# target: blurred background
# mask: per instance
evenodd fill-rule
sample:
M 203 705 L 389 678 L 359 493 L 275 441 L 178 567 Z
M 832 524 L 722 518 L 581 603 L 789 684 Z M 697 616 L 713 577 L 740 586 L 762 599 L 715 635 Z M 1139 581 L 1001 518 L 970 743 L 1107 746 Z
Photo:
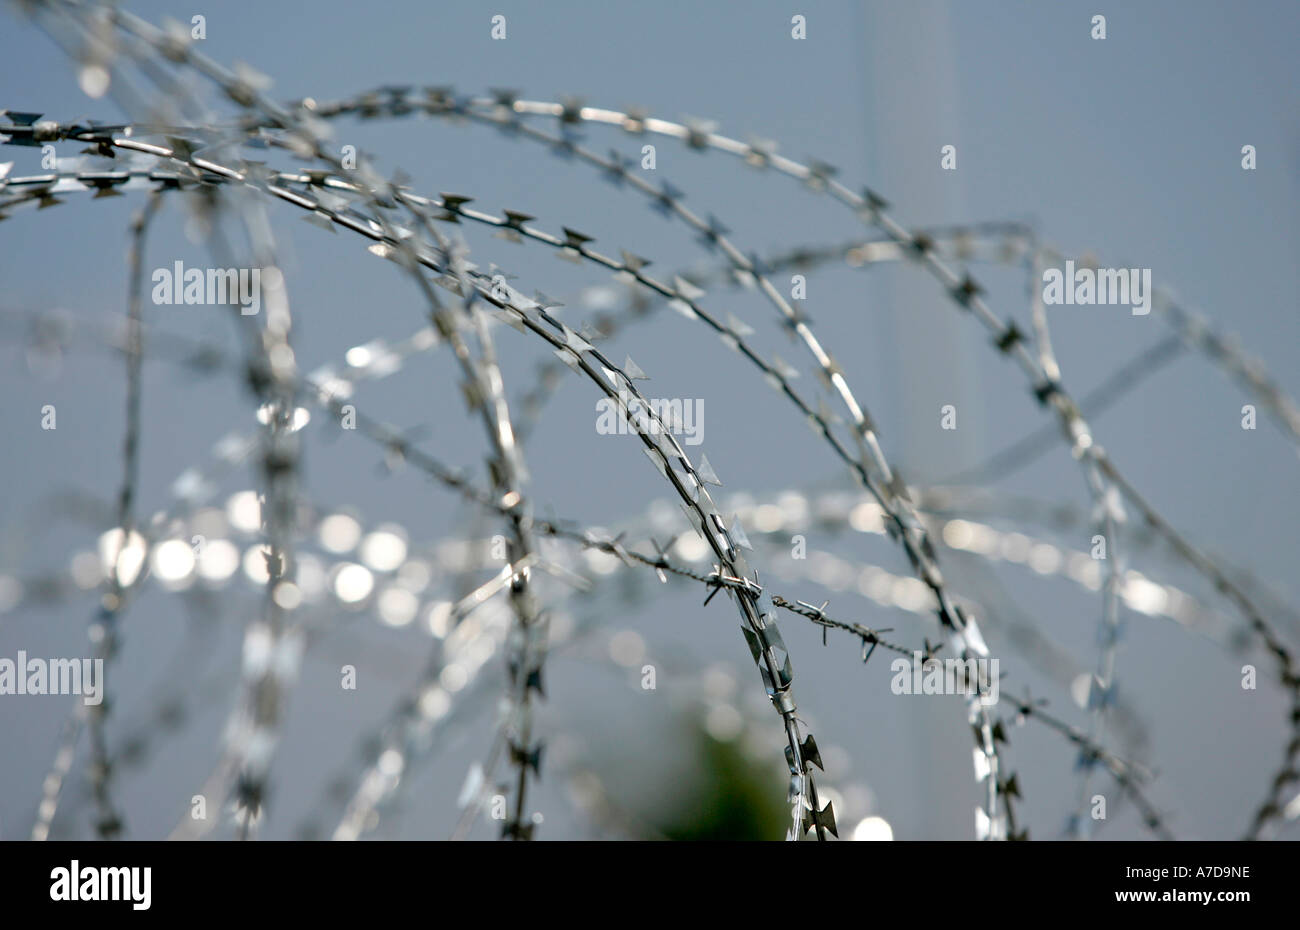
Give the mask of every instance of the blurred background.
M 1291 395 L 1296 390 L 1300 66 L 1291 48 L 1300 17 L 1295 4 L 1183 2 L 1096 3 L 470 3 L 127 5 L 150 22 L 207 17 L 202 50 L 224 64 L 242 60 L 272 77 L 275 98 L 334 100 L 383 84 L 452 85 L 462 94 L 514 87 L 523 97 L 716 120 L 721 133 L 774 139 L 783 155 L 832 163 L 847 186 L 879 191 L 908 228 L 1002 221 L 1023 222 L 1064 253 L 1144 269 L 1260 359 Z M 725 598 L 629 569 L 567 604 L 536 730 L 549 748 L 529 806 L 545 815 L 538 837 L 779 838 L 785 826 L 782 736 Z M 62 309 L 76 328 L 120 320 L 126 309 L 126 225 L 143 200 L 136 196 L 16 213 L 0 226 L 5 338 L 0 349 L 0 655 L 83 656 L 98 593 L 57 584 L 110 527 L 121 467 L 125 374 L 114 352 L 34 347 L 21 314 Z M 981 462 L 1050 422 L 1017 372 L 918 266 L 836 262 L 808 271 L 806 310 L 877 423 L 886 454 L 921 489 L 974 470 L 994 509 L 969 519 L 1085 553 L 1093 536 L 1086 483 L 1064 444 L 988 474 Z M 1208 622 L 1202 632 L 1126 608 L 1117 682 L 1129 728 L 1111 727 L 1109 744 L 1157 771 L 1149 795 L 1180 839 L 1240 836 L 1283 756 L 1286 704 L 1266 655 L 1233 635 L 1241 623 L 1204 583 L 1132 527 L 1119 544 L 1130 568 L 1184 591 Z M 790 536 L 804 534 L 809 550 L 907 577 L 905 555 L 885 538 L 816 519 L 816 500 L 850 487 L 845 469 L 744 361 L 676 313 L 659 308 L 621 328 L 603 349 L 646 370 L 648 397 L 704 398 L 703 450 L 724 483 L 719 501 L 778 502 L 784 515 L 751 559 L 782 591 L 914 644 L 937 635 L 934 619 L 843 587 L 832 562 L 793 563 Z M 1257 431 L 1240 428 L 1244 390 L 1190 349 L 1091 419 L 1099 441 L 1158 509 L 1202 548 L 1241 572 L 1296 646 L 1295 523 L 1296 448 L 1262 411 Z M 262 595 L 241 567 L 224 583 L 145 584 L 122 618 L 123 651 L 110 670 L 115 787 L 129 839 L 167 836 L 218 758 L 222 726 L 237 695 L 239 640 Z M 894 697 L 886 656 L 862 665 L 856 641 L 786 619 L 800 712 L 817 736 L 842 836 L 972 839 L 977 792 L 963 707 L 957 697 Z M 421 675 L 437 583 L 419 591 L 419 613 L 381 607 L 383 568 L 373 594 L 350 606 L 325 598 L 313 608 L 325 631 L 306 654 L 275 762 L 263 837 L 330 836 L 374 746 L 374 729 Z M 577 228 L 607 255 L 626 249 L 670 270 L 717 265 L 690 230 L 584 165 L 482 125 L 419 117 L 335 123 L 335 141 L 372 154 L 385 174 L 403 168 L 418 193 L 457 192 L 485 211 L 520 210 L 549 232 Z M 940 551 L 948 585 L 985 608 L 979 618 L 1011 692 L 1030 692 L 1071 724 L 1087 725 L 1067 686 L 1096 665 L 1100 593 L 1023 563 Z M 327 235 L 279 204 L 269 208 L 285 258 L 298 364 L 307 373 L 377 339 L 399 342 L 425 325 L 419 293 L 352 235 Z M 604 127 L 579 126 L 586 147 L 639 159 L 643 143 L 656 144 L 655 182 L 671 182 L 698 215 L 716 214 L 740 249 L 764 255 L 863 237 L 851 212 L 725 155 Z M 568 376 L 542 410 L 525 448 L 537 511 L 613 528 L 665 511 L 686 527 L 634 438 L 598 435 L 593 388 Z M 396 532 L 440 583 L 441 541 L 498 532 L 410 467 L 386 467 L 382 450 L 315 417 L 304 430 L 303 497 L 322 512 L 350 515 L 365 532 Z M 207 463 L 219 438 L 256 429 L 249 395 L 235 379 L 157 360 L 144 367 L 139 515 L 168 509 L 177 476 Z M 400 791 L 368 836 L 441 839 L 452 832 L 467 771 L 486 754 L 502 677 L 499 655 L 459 697 L 457 722 L 402 773 Z M 355 403 L 484 481 L 482 427 L 464 413 L 449 354 L 439 348 L 357 388 Z M 60 120 L 125 118 L 111 98 L 87 100 L 63 51 L 10 4 L 0 34 L 0 106 Z M 73 698 L 0 698 L 0 837 L 27 837 Z M 1048 310 L 1064 383 L 1081 397 L 1171 332 L 1158 315 L 1076 305 Z M 526 294 L 538 288 L 566 303 L 560 315 L 573 327 L 628 305 L 628 289 L 597 269 L 463 225 L 472 261 L 499 264 Z M 1056 734 L 1030 724 L 1012 732 L 1008 756 L 1023 794 L 1017 813 L 1034 838 L 1059 838 L 1079 793 L 1075 751 Z M 809 395 L 822 389 L 758 293 L 718 284 L 701 301 L 754 327 L 754 343 L 800 366 Z M 169 198 L 149 237 L 145 268 L 211 264 L 180 200 Z M 206 527 L 244 552 L 256 544 L 238 495 L 259 482 L 248 464 L 218 474 Z M 225 307 L 144 306 L 149 326 L 239 352 Z M 501 326 L 496 343 L 516 410 L 552 352 Z M 1029 290 L 1023 263 L 974 267 L 996 312 L 1029 327 Z M 83 741 L 50 836 L 92 835 Z M 1115 800 L 1099 838 L 1147 837 L 1133 807 Z M 1021 498 L 1072 511 L 1075 523 L 1033 521 L 1008 503 Z M 5 147 L 13 176 L 41 174 L 40 149 Z M 1060 663 L 1020 651 L 1026 626 L 1052 644 Z M 315 534 L 302 543 L 326 569 L 333 558 Z M 339 689 L 341 665 L 357 666 L 358 689 Z M 1245 663 L 1260 667 L 1258 691 L 1240 687 Z M 58 430 L 39 429 L 44 404 L 57 406 Z M 940 430 L 942 405 L 957 407 L 958 429 Z M 1258 170 L 1241 170 L 1242 145 L 1256 147 Z M 957 170 L 940 169 L 943 145 L 956 146 Z M 791 39 L 792 15 L 806 16 L 807 39 Z M 1096 13 L 1107 16 L 1105 41 L 1089 37 Z M 507 39 L 489 38 L 495 14 L 506 16 Z M 656 667 L 656 688 L 642 688 L 644 664 Z

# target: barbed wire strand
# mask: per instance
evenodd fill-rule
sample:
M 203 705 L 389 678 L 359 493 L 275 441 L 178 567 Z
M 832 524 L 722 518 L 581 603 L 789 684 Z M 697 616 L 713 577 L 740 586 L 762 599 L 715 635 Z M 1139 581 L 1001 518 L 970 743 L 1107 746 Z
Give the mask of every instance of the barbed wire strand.
M 124 825 L 111 797 L 112 761 L 104 725 L 113 705 L 107 683 L 107 669 L 120 648 L 118 629 L 127 589 L 134 580 L 124 578 L 123 554 L 128 551 L 135 528 L 134 504 L 139 470 L 139 448 L 141 428 L 142 313 L 143 267 L 145 240 L 150 223 L 162 204 L 162 196 L 155 192 L 132 220 L 129 239 L 127 373 L 126 409 L 122 458 L 123 477 L 118 496 L 117 527 L 121 537 L 109 567 L 108 586 L 98 619 L 91 629 L 91 639 L 95 646 L 95 658 L 104 664 L 104 700 L 89 713 L 90 763 L 91 782 L 98 812 L 96 830 L 100 839 L 114 839 L 122 832 Z

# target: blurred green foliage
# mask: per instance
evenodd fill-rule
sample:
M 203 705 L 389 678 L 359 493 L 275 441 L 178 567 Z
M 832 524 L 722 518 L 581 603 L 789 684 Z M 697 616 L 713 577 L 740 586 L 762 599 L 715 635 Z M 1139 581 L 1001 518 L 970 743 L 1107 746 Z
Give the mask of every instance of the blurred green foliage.
M 699 762 L 698 775 L 683 789 L 665 793 L 670 805 L 652 813 L 649 818 L 663 838 L 678 841 L 713 840 L 770 840 L 782 837 L 788 827 L 789 810 L 781 801 L 785 793 L 778 774 L 766 764 L 757 764 L 744 753 L 740 740 L 720 741 L 708 734 L 695 720 L 690 728 Z

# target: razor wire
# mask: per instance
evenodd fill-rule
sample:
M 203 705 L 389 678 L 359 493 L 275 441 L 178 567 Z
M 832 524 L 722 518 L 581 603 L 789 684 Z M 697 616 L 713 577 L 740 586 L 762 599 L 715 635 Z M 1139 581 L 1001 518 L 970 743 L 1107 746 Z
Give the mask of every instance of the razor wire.
M 380 184 L 371 179 L 356 185 L 356 191 L 374 207 L 374 217 L 358 218 L 355 210 L 343 211 L 291 191 L 286 191 L 287 197 L 275 188 L 275 184 L 260 177 L 250 184 L 250 173 L 241 174 L 233 169 L 216 170 L 224 167 L 207 158 L 198 156 L 192 151 L 180 151 L 175 147 L 150 146 L 144 149 L 140 143 L 129 144 L 130 140 L 115 139 L 107 143 L 102 142 L 105 134 L 83 128 L 80 133 L 70 133 L 69 136 L 101 145 L 105 144 L 173 160 L 189 166 L 190 171 L 181 175 L 192 185 L 207 180 L 205 172 L 213 172 L 219 177 L 257 188 L 264 182 L 266 192 L 311 211 L 312 215 L 334 226 L 341 225 L 374 240 L 380 246 L 377 251 L 389 257 L 400 256 L 413 272 L 413 261 L 431 269 L 442 276 L 440 284 L 458 293 L 464 298 L 469 299 L 471 289 L 482 300 L 493 305 L 503 312 L 506 319 L 518 328 L 540 336 L 552 345 L 563 362 L 596 382 L 598 386 L 620 405 L 620 412 L 631 420 L 631 410 L 610 391 L 611 384 L 616 388 L 631 388 L 631 378 L 628 372 L 614 367 L 585 337 L 579 335 L 549 314 L 544 301 L 529 301 L 508 287 L 504 289 L 506 300 L 501 300 L 502 292 L 499 285 L 466 265 L 462 258 L 444 244 L 437 253 L 421 254 L 420 249 L 411 249 L 408 240 L 417 241 L 413 229 L 404 229 L 382 220 L 381 209 L 391 209 L 391 205 L 385 206 L 380 199 L 386 196 L 394 203 L 399 203 L 411 212 L 415 221 L 433 229 L 426 210 L 435 207 L 445 212 L 436 219 L 445 220 L 450 216 L 453 220 L 470 213 L 462 206 L 467 198 L 450 198 L 445 194 L 440 203 L 430 200 L 417 200 L 401 192 L 400 187 L 388 182 Z M 1050 367 L 1041 360 L 1035 362 L 1020 343 L 1022 339 L 1013 323 L 1003 328 L 981 302 L 969 277 L 957 281 L 954 273 L 922 244 L 918 238 L 902 232 L 883 212 L 884 203 L 862 201 L 869 206 L 874 221 L 884 228 L 889 236 L 899 248 L 909 247 L 919 254 L 919 259 L 941 280 L 948 281 L 957 296 L 958 302 L 975 311 L 994 331 L 1002 350 L 1019 358 L 1032 382 L 1044 389 L 1038 393 L 1040 404 L 1053 406 L 1067 429 L 1072 430 L 1076 452 L 1085 462 L 1095 496 L 1102 508 L 1106 519 L 1110 519 L 1111 496 L 1109 490 L 1111 486 L 1119 490 L 1127 500 L 1141 512 L 1149 525 L 1169 542 L 1175 553 L 1213 581 L 1218 589 L 1245 613 L 1251 626 L 1278 660 L 1281 670 L 1281 678 L 1284 685 L 1295 692 L 1297 685 L 1287 652 L 1272 628 L 1242 591 L 1223 571 L 1216 562 L 1203 555 L 1156 513 L 1134 487 L 1125 480 L 1112 463 L 1092 440 L 1090 430 L 1073 403 L 1058 384 L 1056 379 L 1049 374 Z M 754 650 L 754 656 L 764 674 L 765 681 L 783 681 L 785 687 L 769 688 L 769 693 L 782 715 L 790 744 L 786 754 L 791 764 L 792 783 L 791 800 L 795 805 L 795 818 L 797 827 L 801 822 L 803 831 L 814 826 L 819 836 L 822 835 L 824 825 L 819 815 L 820 809 L 810 774 L 805 766 L 800 762 L 801 752 L 798 736 L 798 725 L 794 719 L 793 700 L 787 700 L 788 682 L 776 671 L 780 661 L 773 657 L 784 653 L 784 645 L 779 643 L 779 638 L 774 642 L 772 636 L 764 636 L 763 631 L 767 629 L 767 617 L 762 611 L 765 596 L 757 582 L 748 579 L 748 570 L 732 535 L 738 536 L 740 546 L 748 547 L 748 543 L 739 527 L 739 522 L 734 520 L 730 534 L 719 514 L 713 526 L 720 530 L 717 541 L 706 530 L 716 511 L 702 509 L 697 503 L 693 511 L 687 500 L 690 496 L 688 489 L 707 499 L 709 494 L 702 486 L 707 483 L 717 483 L 707 460 L 703 460 L 698 470 L 690 464 L 678 445 L 670 439 L 660 443 L 651 442 L 643 433 L 641 437 L 653 462 L 686 503 L 686 513 L 714 550 L 720 561 L 717 571 L 717 577 L 727 579 L 726 589 L 739 603 L 748 627 L 747 635 Z M 195 65 L 201 71 L 206 71 L 208 77 L 213 77 L 232 100 L 253 109 L 259 108 L 260 95 L 254 91 L 250 92 L 248 83 L 243 76 L 232 76 L 207 62 Z M 665 131 L 682 139 L 694 148 L 714 147 L 719 148 L 726 147 L 714 139 L 714 134 L 698 127 L 683 134 L 676 129 L 687 129 L 677 124 L 670 124 L 648 118 L 638 121 L 646 131 Z M 1291 769 L 1296 752 L 1294 743 L 1288 752 L 1286 765 L 1274 786 L 1270 801 L 1263 806 L 1257 814 L 1253 829 L 1256 836 L 1272 820 L 1280 817 L 1280 811 L 1277 807 L 1278 794 L 1288 781 L 1284 777 Z M 708 231 L 707 236 L 716 240 L 720 239 L 727 244 L 723 249 L 732 261 L 733 271 L 745 271 L 756 277 L 759 266 L 754 260 L 745 257 L 732 247 L 714 221 L 704 224 L 696 218 Z M 160 50 L 165 50 L 187 61 L 195 56 L 188 51 L 176 49 L 173 35 L 162 39 L 163 34 L 154 35 L 130 19 L 125 19 L 119 24 L 145 41 L 153 40 Z M 987 780 L 991 789 L 987 799 L 986 810 L 989 820 L 984 829 L 984 834 L 996 837 L 1002 835 L 1003 829 L 997 820 L 998 792 L 1001 787 L 996 766 Z M 591 239 L 566 229 L 565 240 L 549 237 L 559 247 L 587 258 L 600 255 L 585 246 Z M 31 197 L 24 196 L 21 202 L 33 201 L 42 206 L 52 205 L 50 201 L 56 202 L 56 189 L 65 179 L 55 177 L 44 187 L 35 187 L 36 194 Z M 841 200 L 833 186 L 837 182 L 829 181 L 829 173 L 824 167 L 819 170 L 797 166 L 806 173 L 801 179 L 814 181 L 813 186 L 831 190 Z M 587 108 L 577 108 L 578 118 L 573 118 L 574 104 L 565 104 L 561 112 L 544 112 L 540 109 L 535 111 L 544 115 L 560 116 L 563 122 L 575 122 L 586 117 L 582 115 Z M 287 120 L 282 127 L 293 133 L 300 133 L 294 137 L 318 144 L 319 140 L 310 130 L 306 131 L 293 120 Z M 698 315 L 692 300 L 682 301 L 682 292 L 688 290 L 679 284 L 665 293 L 661 291 L 661 296 L 683 303 Z M 532 219 L 518 214 L 512 215 L 507 211 L 503 229 L 513 228 L 521 232 L 527 219 Z M 986 752 L 986 759 L 996 764 L 996 749 L 991 727 L 986 726 L 987 733 L 982 734 L 979 741 L 993 747 L 991 756 Z M 908 533 L 902 533 L 910 557 L 914 546 L 930 546 L 924 535 L 924 527 L 920 527 L 917 536 L 912 538 L 913 546 L 907 546 Z M 597 262 L 625 275 L 629 273 L 629 256 L 625 252 L 622 264 L 615 264 L 610 260 Z M 827 355 L 825 363 L 819 357 L 819 364 L 823 364 L 822 371 L 834 386 L 836 367 Z M 115 181 L 100 178 L 98 182 L 91 180 L 89 184 L 101 193 L 117 186 Z M 658 196 L 668 198 L 663 202 L 665 207 L 671 209 L 675 203 L 680 209 L 679 196 L 670 192 L 660 192 Z M 499 412 L 496 422 L 498 434 L 509 428 L 509 418 L 507 413 L 503 419 Z M 526 105 L 520 110 L 520 102 L 512 98 L 508 102 L 509 109 L 515 112 L 534 112 Z M 588 363 L 584 355 L 594 358 L 604 371 L 607 380 L 603 380 L 599 372 Z M 39 124 L 34 120 L 29 126 L 35 125 L 41 128 L 32 129 L 32 139 L 39 132 L 50 132 L 49 124 Z M 806 618 L 816 621 L 819 610 L 807 604 L 800 605 L 813 614 L 805 613 Z M 830 440 L 831 436 L 828 416 L 820 421 L 819 427 Z M 774 164 L 773 160 L 780 157 L 764 150 L 762 160 L 768 164 Z M 724 335 L 734 337 L 733 327 L 729 324 L 725 327 L 719 327 L 714 323 L 714 328 L 721 330 Z M 840 397 L 848 404 L 855 404 L 845 385 Z M 808 792 L 810 814 L 803 815 L 804 790 Z M 884 501 L 879 501 L 880 507 L 894 520 L 898 519 Z M 652 426 L 666 435 L 668 431 L 663 423 L 652 420 Z M 800 319 L 790 320 L 796 331 L 801 327 L 808 329 Z M 640 401 L 646 410 L 650 409 L 633 389 L 628 393 Z M 632 264 L 639 264 L 635 271 L 639 272 L 645 263 L 632 256 Z M 308 183 L 312 186 L 327 186 L 318 183 L 318 179 L 308 176 Z M 1109 694 L 1110 686 L 1105 684 L 1101 690 L 1103 699 Z M 1106 523 L 1111 532 L 1107 534 L 1107 539 L 1113 539 L 1113 523 Z M 923 563 L 917 570 L 924 576 L 929 574 Z M 1119 568 L 1111 565 L 1113 577 L 1119 578 Z M 864 427 L 865 417 L 860 421 L 855 417 L 860 432 Z M 634 272 L 630 275 L 640 283 L 643 276 Z M 521 780 L 518 796 L 522 805 L 523 785 Z M 293 397 L 290 395 L 287 410 L 293 410 Z M 499 107 L 506 105 L 498 98 L 492 106 Z M 481 337 L 486 336 L 486 328 L 480 325 L 479 330 Z M 916 515 L 909 500 L 907 506 L 911 516 Z M 968 645 L 964 638 L 959 637 L 962 650 Z M 787 170 L 783 173 L 800 176 L 799 171 Z M 780 377 L 788 382 L 786 371 L 779 371 Z M 1005 811 L 1009 817 L 1014 818 L 1008 803 Z M 811 344 L 806 341 L 816 356 L 815 339 Z M 751 147 L 747 151 L 752 155 L 761 150 Z M 561 334 L 561 338 L 547 331 L 547 327 Z M 678 468 L 682 473 L 685 483 L 676 476 Z M 527 767 L 526 761 L 521 767 L 521 779 Z M 321 157 L 320 145 L 316 144 L 316 156 Z M 1042 380 L 1034 381 L 1037 374 L 1043 374 Z M 624 114 L 619 114 L 620 119 L 632 119 Z M 505 396 L 498 391 L 495 395 L 503 400 Z M 884 465 L 884 474 L 889 475 L 888 466 Z M 784 301 L 777 293 L 776 298 L 784 305 Z M 490 356 L 490 341 L 485 352 Z M 790 602 L 780 604 L 773 602 L 775 606 L 784 606 Z M 1014 775 L 1007 781 L 1014 785 Z M 492 218 L 499 227 L 502 221 Z M 132 180 L 129 172 L 127 178 L 123 183 Z M 660 458 L 656 459 L 653 452 L 659 452 Z M 916 568 L 918 559 L 913 557 L 913 563 Z M 677 467 L 664 468 L 666 463 Z M 658 128 L 652 128 L 644 124 L 653 124 Z M 793 391 L 785 390 L 786 394 L 793 395 Z M 625 363 L 624 369 L 634 367 Z M 915 539 L 921 539 L 925 543 L 917 543 Z M 788 168 L 798 163 L 787 163 Z M 420 215 L 421 210 L 426 211 L 425 216 Z M 0 209 L 7 205 L 0 202 Z M 1111 588 L 1118 590 L 1117 583 Z M 918 525 L 921 518 L 915 517 Z M 760 363 L 760 367 L 771 363 Z M 1013 823 L 1010 831 L 1015 832 Z M 864 465 L 863 469 L 864 479 L 866 470 Z M 973 636 L 978 637 L 978 633 L 974 631 Z M 761 361 L 755 356 L 754 362 Z M 738 150 L 732 154 L 742 154 Z M 711 476 L 715 481 L 707 481 Z M 668 454 L 663 451 L 667 446 Z M 874 443 L 874 434 L 870 441 Z M 927 583 L 931 579 L 923 578 Z M 1008 795 L 1016 794 L 1012 790 Z M 55 131 L 60 131 L 56 124 Z M 937 595 L 942 598 L 942 591 Z M 759 648 L 754 648 L 756 641 Z M 617 549 L 620 544 L 614 543 Z

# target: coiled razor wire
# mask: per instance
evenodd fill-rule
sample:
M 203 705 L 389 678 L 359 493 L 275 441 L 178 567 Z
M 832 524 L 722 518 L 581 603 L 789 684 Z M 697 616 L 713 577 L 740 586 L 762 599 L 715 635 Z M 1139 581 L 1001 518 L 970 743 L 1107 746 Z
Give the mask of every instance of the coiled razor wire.
M 774 290 L 760 261 L 736 249 L 719 220 L 702 220 L 682 205 L 682 193 L 668 185 L 657 191 L 627 172 L 618 154 L 604 160 L 578 145 L 566 127 L 588 121 L 677 137 L 694 150 L 719 149 L 799 180 L 848 207 L 936 277 L 955 300 L 992 331 L 998 349 L 1019 361 L 1040 403 L 1056 413 L 1085 474 L 1110 551 L 1105 588 L 1103 647 L 1090 696 L 1094 734 L 1114 694 L 1114 651 L 1124 574 L 1114 550 L 1121 496 L 1142 515 L 1148 526 L 1243 612 L 1250 627 L 1279 662 L 1280 678 L 1293 697 L 1293 735 L 1283 767 L 1250 827 L 1255 837 L 1284 815 L 1279 802 L 1300 754 L 1300 682 L 1277 632 L 1237 583 L 1161 518 L 1097 445 L 1080 409 L 1062 387 L 1041 308 L 1034 311 L 1038 358 L 1029 352 L 1016 323 L 1002 324 L 981 300 L 978 283 L 950 269 L 927 234 L 908 234 L 887 215 L 887 203 L 870 191 L 857 195 L 833 180 L 833 167 L 785 160 L 769 144 L 736 142 L 703 124 L 677 124 L 634 113 L 525 101 L 510 92 L 465 99 L 446 89 L 387 88 L 329 108 L 307 101 L 285 108 L 269 102 L 251 68 L 228 70 L 195 51 L 183 30 L 159 30 L 116 8 L 73 2 L 37 4 L 38 14 L 86 32 L 81 67 L 105 70 L 126 55 L 161 87 L 165 63 L 208 79 L 250 115 L 234 138 L 226 128 L 172 131 L 165 145 L 137 141 L 150 127 L 67 126 L 12 112 L 1 132 L 15 143 L 89 142 L 97 153 L 131 152 L 178 166 L 175 171 L 78 172 L 0 182 L 0 194 L 12 186 L 20 193 L 0 202 L 0 211 L 23 204 L 55 205 L 61 192 L 94 189 L 98 198 L 134 188 L 209 191 L 215 185 L 240 187 L 240 202 L 266 194 L 309 211 L 308 218 L 329 229 L 342 227 L 374 241 L 371 251 L 401 264 L 424 293 L 440 336 L 461 361 L 468 407 L 482 415 L 493 448 L 492 492 L 480 492 L 511 525 L 514 551 L 507 565 L 517 629 L 509 667 L 512 702 L 500 729 L 519 778 L 507 836 L 530 837 L 524 802 L 528 769 L 539 770 L 540 747 L 531 744 L 530 692 L 541 690 L 542 623 L 527 584 L 534 558 L 531 534 L 539 526 L 522 491 L 526 475 L 481 304 L 492 305 L 503 321 L 550 344 L 560 361 L 596 384 L 635 428 L 652 462 L 682 501 L 683 511 L 719 562 L 700 580 L 728 593 L 742 614 L 742 628 L 787 736 L 793 838 L 837 832 L 832 808 L 821 806 L 808 763 L 821 764 L 815 741 L 803 735 L 790 688 L 793 673 L 772 612 L 779 606 L 822 626 L 856 633 L 866 649 L 884 642 L 867 628 L 832 620 L 822 608 L 770 595 L 739 550 L 752 547 L 737 517 L 725 521 L 705 486 L 720 483 L 706 457 L 695 467 L 632 382 L 645 375 L 630 359 L 618 367 L 587 339 L 550 314 L 546 298 L 533 300 L 466 262 L 464 247 L 440 236 L 434 223 L 468 219 L 496 227 L 517 241 L 538 241 L 613 271 L 708 325 L 799 408 L 870 493 L 890 534 L 902 545 L 959 657 L 988 656 L 978 625 L 944 588 L 928 531 L 897 474 L 885 461 L 869 418 L 850 390 L 841 367 L 820 346 L 806 318 Z M 699 306 L 700 289 L 679 275 L 671 288 L 643 274 L 648 261 L 626 252 L 619 261 L 590 250 L 591 238 L 566 227 L 563 240 L 526 225 L 532 217 L 508 211 L 500 218 L 467 209 L 468 198 L 444 194 L 437 200 L 406 194 L 401 173 L 386 181 L 368 166 L 348 169 L 326 150 L 323 117 L 355 112 L 473 116 L 587 161 L 652 197 L 658 208 L 683 220 L 726 257 L 733 277 L 755 284 L 813 355 L 819 374 L 849 412 L 860 455 L 852 456 L 833 434 L 833 417 L 821 406 L 815 411 L 789 386 L 795 370 L 779 359 L 767 363 L 744 340 L 750 330 L 733 317 L 724 324 Z M 294 487 L 298 439 L 291 425 L 304 384 L 294 375 L 287 302 L 273 274 L 273 299 L 259 351 L 250 354 L 249 370 L 264 405 L 268 626 L 252 626 L 244 647 L 253 723 L 231 739 L 239 790 L 243 835 L 249 835 L 260 811 L 283 691 L 298 661 L 297 627 L 285 627 L 281 612 L 299 606 L 290 564 L 299 494 Z M 976 771 L 986 793 L 977 815 L 977 835 L 997 839 L 1017 834 L 1011 799 L 1019 794 L 1017 776 L 1002 776 L 998 745 L 1006 735 L 971 692 L 967 703 L 976 734 Z M 274 145 L 327 165 L 325 172 L 278 173 L 243 161 L 231 168 L 229 146 L 251 141 Z M 1202 336 L 1198 344 L 1270 400 L 1269 406 L 1294 434 L 1295 419 L 1267 377 Z M 654 558 L 587 534 L 583 543 L 663 572 L 675 571 L 661 549 Z M 275 271 L 273 245 L 259 211 L 244 211 L 260 265 Z M 460 314 L 445 312 L 421 265 L 465 304 Z M 530 116 L 559 118 L 562 134 L 550 137 L 522 121 Z M 121 547 L 131 539 L 129 508 L 120 508 Z M 379 430 L 380 438 L 405 458 L 413 450 Z M 452 488 L 470 489 L 464 478 L 440 467 Z M 476 333 L 481 352 L 473 357 L 461 332 Z M 412 225 L 396 224 L 384 214 L 401 208 Z M 61 749 L 55 768 L 65 774 L 70 761 Z M 141 352 L 128 352 L 129 371 L 137 371 Z M 650 415 L 642 424 L 628 397 Z M 1086 770 L 1104 757 L 1089 749 Z M 109 810 L 104 777 L 100 811 Z M 128 476 L 134 438 L 128 427 Z

